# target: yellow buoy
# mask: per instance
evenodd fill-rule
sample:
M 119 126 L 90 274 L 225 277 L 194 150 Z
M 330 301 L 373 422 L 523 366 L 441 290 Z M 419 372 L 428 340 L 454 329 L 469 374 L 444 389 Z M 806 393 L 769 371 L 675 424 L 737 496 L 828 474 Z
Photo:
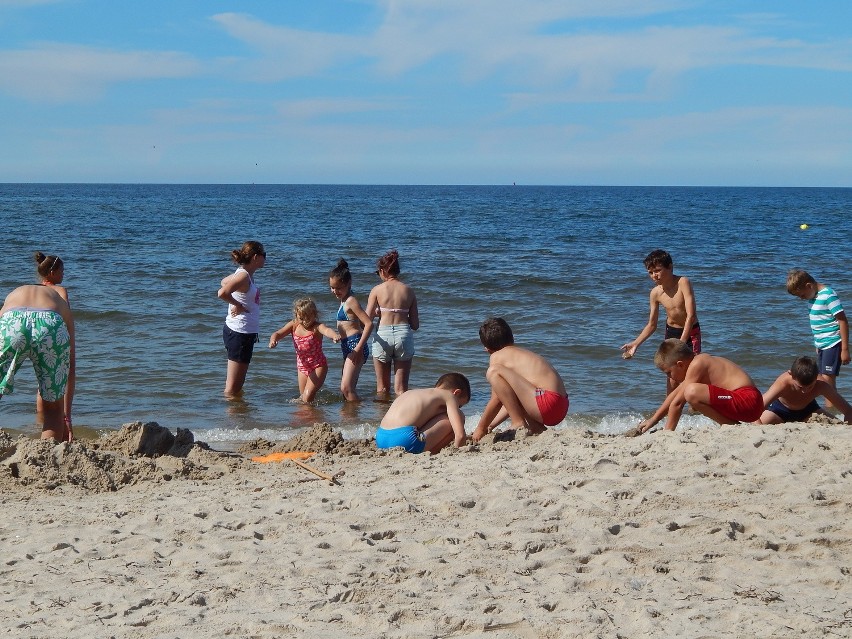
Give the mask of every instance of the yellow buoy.
M 807 224 L 801 224 L 800 227 L 801 230 L 807 230 L 809 227 L 809 225 Z

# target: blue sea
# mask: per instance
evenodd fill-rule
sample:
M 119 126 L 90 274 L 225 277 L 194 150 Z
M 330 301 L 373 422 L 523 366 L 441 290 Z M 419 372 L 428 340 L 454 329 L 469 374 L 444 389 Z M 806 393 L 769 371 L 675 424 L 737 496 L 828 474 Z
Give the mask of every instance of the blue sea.
M 647 320 L 650 283 L 641 261 L 650 250 L 663 247 L 673 255 L 676 274 L 689 275 L 695 290 L 705 352 L 731 358 L 745 368 L 763 391 L 799 355 L 813 353 L 805 303 L 785 292 L 786 272 L 800 266 L 836 289 L 842 301 L 852 307 L 852 281 L 848 257 L 852 227 L 852 189 L 485 186 L 186 185 L 0 184 L 0 208 L 6 256 L 0 265 L 0 292 L 37 281 L 33 251 L 59 255 L 65 261 L 65 278 L 77 324 L 78 379 L 73 418 L 77 434 L 92 436 L 138 419 L 192 430 L 196 437 L 224 449 L 258 437 L 280 440 L 315 422 L 329 422 L 349 437 L 371 436 L 388 405 L 372 401 L 376 381 L 369 361 L 358 384 L 363 403 L 345 404 L 338 393 L 341 357 L 338 345 L 325 342 L 331 371 L 315 406 L 299 405 L 293 350 L 285 340 L 275 351 L 265 347 L 269 334 L 289 320 L 294 298 L 314 297 L 324 321 L 332 325 L 338 304 L 328 289 L 327 274 L 341 256 L 350 262 L 356 295 L 364 302 L 376 279 L 376 259 L 392 247 L 401 253 L 402 278 L 417 292 L 421 318 L 411 379 L 412 387 L 431 386 L 441 373 L 458 369 L 471 379 L 474 397 L 465 410 L 471 431 L 488 398 L 487 355 L 478 341 L 478 325 L 488 316 L 503 316 L 513 328 L 517 343 L 548 356 L 566 380 L 572 406 L 562 427 L 620 433 L 655 409 L 664 396 L 665 379 L 651 361 L 663 327 L 628 361 L 621 360 L 619 347 L 636 336 Z M 255 277 L 261 289 L 261 337 L 249 373 L 243 402 L 222 398 L 226 361 L 220 333 L 227 306 L 215 297 L 221 279 L 234 270 L 229 253 L 250 238 L 264 243 L 268 263 Z M 13 393 L 0 400 L 0 428 L 36 435 L 34 408 L 36 385 L 31 369 L 23 368 Z M 852 397 L 850 377 L 844 370 L 837 386 Z M 688 416 L 684 426 L 702 428 L 704 417 Z

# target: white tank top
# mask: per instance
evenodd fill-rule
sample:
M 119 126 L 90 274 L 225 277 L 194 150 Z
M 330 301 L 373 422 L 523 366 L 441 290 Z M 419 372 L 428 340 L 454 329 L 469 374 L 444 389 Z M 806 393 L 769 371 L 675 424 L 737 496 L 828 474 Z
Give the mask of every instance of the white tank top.
M 260 291 L 253 281 L 252 277 L 243 267 L 239 267 L 235 273 L 237 273 L 242 270 L 249 276 L 250 286 L 247 292 L 233 292 L 232 297 L 249 310 L 234 316 L 230 313 L 234 305 L 229 305 L 226 317 L 226 325 L 233 331 L 246 334 L 259 333 L 259 321 Z

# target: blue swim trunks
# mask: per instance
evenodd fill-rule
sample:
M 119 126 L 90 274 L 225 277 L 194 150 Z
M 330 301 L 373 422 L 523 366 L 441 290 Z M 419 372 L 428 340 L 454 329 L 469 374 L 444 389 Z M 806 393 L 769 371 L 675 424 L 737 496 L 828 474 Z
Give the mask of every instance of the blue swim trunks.
M 378 428 L 376 435 L 376 444 L 379 449 L 385 449 L 397 447 L 403 447 L 408 452 L 417 454 L 422 453 L 425 449 L 425 442 L 421 440 L 414 426 L 406 426 L 393 429 Z
M 815 399 L 803 408 L 796 410 L 789 408 L 776 398 L 766 409 L 776 414 L 785 422 L 804 422 L 815 412 L 822 410 Z
M 344 359 L 351 353 L 358 344 L 363 334 L 360 333 L 343 338 L 340 342 L 343 355 Z M 365 345 L 363 352 L 364 358 L 365 363 L 370 354 L 369 343 Z

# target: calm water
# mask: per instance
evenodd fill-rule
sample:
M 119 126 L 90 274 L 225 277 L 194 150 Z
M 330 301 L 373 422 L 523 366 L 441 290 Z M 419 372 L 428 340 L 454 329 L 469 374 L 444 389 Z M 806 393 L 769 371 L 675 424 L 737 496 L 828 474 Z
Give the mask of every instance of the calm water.
M 111 429 L 131 420 L 154 420 L 169 428 L 188 427 L 201 439 L 229 444 L 258 437 L 281 438 L 315 421 L 329 421 L 351 436 L 370 435 L 386 406 L 369 401 L 345 406 L 337 392 L 341 357 L 338 345 L 325 343 L 331 370 L 316 407 L 298 405 L 294 355 L 286 341 L 273 351 L 264 347 L 269 334 L 290 319 L 292 300 L 306 295 L 315 298 L 325 321 L 332 324 L 338 304 L 327 288 L 327 273 L 341 256 L 351 263 L 355 292 L 363 302 L 375 283 L 375 259 L 392 247 L 401 251 L 402 279 L 416 288 L 421 314 L 411 386 L 431 386 L 441 373 L 457 369 L 471 378 L 474 396 L 466 411 L 471 429 L 489 396 L 483 375 L 488 359 L 478 340 L 478 324 L 489 315 L 503 315 L 512 326 L 518 343 L 549 356 L 568 382 L 572 409 L 566 424 L 616 432 L 655 408 L 664 395 L 664 380 L 651 361 L 662 327 L 628 363 L 621 360 L 619 346 L 635 337 L 647 319 L 650 283 L 641 260 L 654 247 L 671 251 L 677 272 L 693 279 L 705 351 L 735 359 L 764 390 L 795 356 L 812 352 L 805 304 L 785 292 L 786 270 L 800 266 L 835 288 L 847 307 L 852 307 L 852 277 L 847 266 L 852 220 L 852 189 L 359 186 L 117 185 L 0 185 L 0 208 L 6 257 L 0 265 L 0 292 L 36 280 L 33 250 L 61 255 L 78 328 L 78 382 L 74 413 L 76 429 Z M 228 254 L 246 239 L 261 240 L 270 256 L 255 278 L 262 291 L 261 340 L 250 368 L 244 403 L 225 402 L 221 397 L 226 363 L 220 332 L 227 306 L 215 297 L 221 278 L 234 270 Z M 0 426 L 34 433 L 35 376 L 23 369 L 15 393 L 0 400 Z M 367 398 L 376 387 L 370 361 L 362 371 L 359 391 Z M 839 377 L 840 392 L 852 395 L 848 373 Z

